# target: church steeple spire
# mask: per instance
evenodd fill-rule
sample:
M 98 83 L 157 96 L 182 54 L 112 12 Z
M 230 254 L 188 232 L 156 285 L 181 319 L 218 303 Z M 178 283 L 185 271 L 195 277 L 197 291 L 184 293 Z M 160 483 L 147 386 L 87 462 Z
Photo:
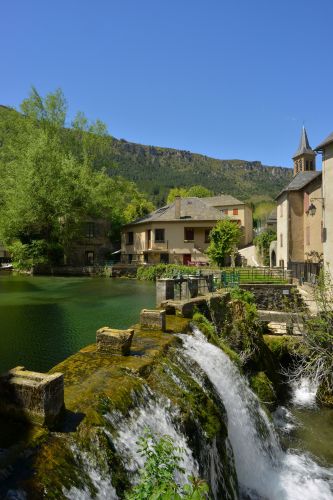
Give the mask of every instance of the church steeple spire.
M 308 139 L 306 130 L 304 126 L 303 126 L 299 145 L 298 149 L 293 157 L 294 165 L 294 175 L 298 174 L 299 172 L 310 171 L 316 170 L 315 160 L 316 154 L 310 146 Z

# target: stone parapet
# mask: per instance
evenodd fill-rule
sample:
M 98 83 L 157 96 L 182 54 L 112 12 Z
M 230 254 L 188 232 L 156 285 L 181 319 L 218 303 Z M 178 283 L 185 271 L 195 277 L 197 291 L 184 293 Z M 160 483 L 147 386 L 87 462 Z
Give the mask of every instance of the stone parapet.
M 140 314 L 140 325 L 142 329 L 148 329 L 166 331 L 166 310 L 153 310 L 143 309 Z
M 108 327 L 103 327 L 96 331 L 96 336 L 97 350 L 102 353 L 114 355 L 127 355 L 129 354 L 133 336 L 134 334 L 134 329 L 120 330 L 116 329 L 112 329 Z
M 62 373 L 47 374 L 28 371 L 24 367 L 20 366 L 9 371 L 0 377 L 0 413 L 10 415 L 10 417 L 16 417 L 37 425 L 41 425 L 52 426 L 56 421 L 64 409 L 64 379 Z

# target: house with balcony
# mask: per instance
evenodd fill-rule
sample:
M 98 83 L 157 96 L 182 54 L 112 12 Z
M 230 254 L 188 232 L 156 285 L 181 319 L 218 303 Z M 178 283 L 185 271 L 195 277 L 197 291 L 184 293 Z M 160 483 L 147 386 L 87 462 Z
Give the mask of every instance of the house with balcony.
M 228 195 L 221 195 L 207 198 L 184 198 L 176 197 L 175 201 L 156 210 L 146 216 L 124 226 L 122 230 L 121 253 L 121 261 L 125 264 L 131 263 L 144 264 L 170 263 L 181 264 L 204 264 L 209 262 L 205 252 L 209 243 L 209 233 L 219 220 L 228 217 L 240 226 L 242 231 L 241 247 L 252 242 L 252 210 L 242 202 Z

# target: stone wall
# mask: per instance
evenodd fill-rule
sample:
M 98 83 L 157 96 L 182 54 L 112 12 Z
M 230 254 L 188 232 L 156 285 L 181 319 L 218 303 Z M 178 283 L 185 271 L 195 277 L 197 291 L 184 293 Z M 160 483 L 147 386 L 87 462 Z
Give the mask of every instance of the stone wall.
M 290 284 L 241 284 L 240 288 L 251 292 L 254 294 L 256 303 L 258 309 L 287 311 L 296 307 L 297 309 L 305 307 L 305 304 L 297 289 L 296 285 Z

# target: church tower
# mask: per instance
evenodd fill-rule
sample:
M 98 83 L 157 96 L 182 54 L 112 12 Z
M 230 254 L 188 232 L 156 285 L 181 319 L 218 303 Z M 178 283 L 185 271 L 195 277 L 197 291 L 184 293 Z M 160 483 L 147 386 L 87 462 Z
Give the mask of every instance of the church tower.
M 294 176 L 300 172 L 311 171 L 316 171 L 316 153 L 312 149 L 309 144 L 309 143 L 305 127 L 303 125 L 299 147 L 298 149 L 293 157 L 294 167 Z

